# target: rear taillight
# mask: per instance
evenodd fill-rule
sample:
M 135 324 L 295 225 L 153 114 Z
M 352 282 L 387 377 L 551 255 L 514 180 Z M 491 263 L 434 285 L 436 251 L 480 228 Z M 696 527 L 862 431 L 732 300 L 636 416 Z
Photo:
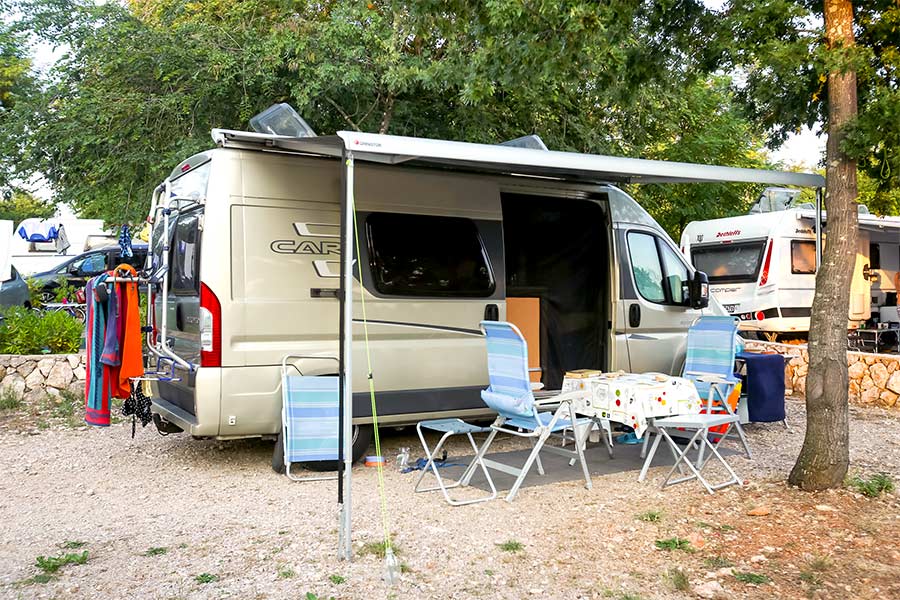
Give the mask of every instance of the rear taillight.
M 219 300 L 206 284 L 201 283 L 200 290 L 200 325 L 201 367 L 221 367 L 221 306 Z
M 772 253 L 773 243 L 771 239 L 768 242 L 766 254 L 764 262 L 761 276 L 759 284 L 761 286 L 766 285 L 768 279 Z
M 765 315 L 763 311 L 757 311 L 755 314 L 756 321 L 757 320 L 761 321 L 765 319 Z

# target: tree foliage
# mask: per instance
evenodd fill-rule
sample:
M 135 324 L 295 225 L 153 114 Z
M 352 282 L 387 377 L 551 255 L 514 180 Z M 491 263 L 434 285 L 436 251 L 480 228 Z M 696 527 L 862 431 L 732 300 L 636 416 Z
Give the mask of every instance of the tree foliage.
M 53 215 L 55 211 L 53 206 L 26 192 L 21 190 L 9 190 L 8 199 L 6 194 L 0 198 L 0 220 L 10 220 L 17 224 L 26 219 L 34 217 L 39 218 L 47 218 Z
M 704 162 L 756 164 L 759 138 L 734 107 L 720 80 L 702 74 L 700 58 L 689 50 L 708 37 L 716 23 L 698 0 L 619 0 L 603 3 L 580 0 L 497 0 L 481 3 L 462 0 L 372 1 L 213 0 L 208 2 L 154 0 L 97 6 L 89 0 L 25 0 L 21 29 L 68 46 L 68 52 L 18 111 L 4 147 L 21 171 L 44 173 L 58 201 L 67 201 L 84 217 L 99 217 L 114 223 L 143 218 L 151 189 L 184 157 L 211 146 L 209 131 L 216 127 L 247 129 L 249 117 L 275 102 L 288 101 L 321 133 L 350 129 L 491 143 L 536 132 L 554 149 L 666 158 L 693 157 Z M 729 199 L 724 206 L 741 206 L 744 190 L 730 187 L 713 192 L 685 188 L 672 203 L 650 190 L 640 190 L 677 234 L 677 228 L 714 205 L 715 195 Z M 718 139 L 714 128 L 724 123 L 728 133 Z M 714 144 L 698 152 L 698 144 Z

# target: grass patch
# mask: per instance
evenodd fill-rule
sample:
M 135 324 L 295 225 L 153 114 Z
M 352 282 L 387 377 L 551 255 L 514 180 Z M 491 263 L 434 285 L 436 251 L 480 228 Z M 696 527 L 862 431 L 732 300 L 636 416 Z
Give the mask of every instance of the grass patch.
M 826 556 L 815 555 L 806 562 L 810 571 L 823 572 L 829 569 L 832 565 L 831 559 Z
M 411 567 L 406 563 L 401 561 L 400 566 L 400 572 L 403 574 L 411 573 L 412 571 Z
M 142 554 L 142 555 L 147 557 L 163 555 L 169 551 L 166 547 L 151 547 Z
M 81 541 L 65 541 L 61 546 L 62 548 L 67 549 L 78 549 L 83 547 L 87 545 L 87 542 Z
M 11 411 L 20 409 L 24 403 L 23 397 L 10 387 L 5 387 L 0 393 L 0 411 Z
M 661 511 L 655 510 L 651 510 L 640 514 L 635 517 L 640 521 L 651 523 L 655 523 L 660 521 L 662 517 Z
M 676 591 L 686 592 L 691 588 L 687 574 L 681 568 L 669 568 L 666 574 L 665 578 Z
M 219 580 L 219 576 L 214 574 L 206 573 L 201 573 L 194 578 L 197 583 L 204 584 L 215 582 Z
M 618 600 L 642 600 L 642 598 L 639 594 L 635 593 L 627 592 L 623 592 L 618 596 Z
M 337 574 L 333 574 L 329 576 L 329 580 L 332 584 L 339 585 L 340 585 L 346 582 L 346 578 L 343 576 Z
M 850 480 L 849 485 L 857 491 L 867 497 L 872 498 L 878 497 L 883 493 L 889 493 L 895 490 L 895 485 L 891 477 L 885 473 L 875 473 L 866 479 L 856 476 Z
M 45 573 L 41 573 L 34 576 L 30 578 L 23 580 L 18 584 L 22 585 L 43 584 L 48 583 L 54 579 L 53 575 Z
M 498 548 L 502 551 L 512 553 L 517 553 L 524 550 L 524 545 L 520 542 L 513 540 L 508 540 L 502 543 L 497 544 Z
M 692 549 L 689 540 L 675 536 L 667 539 L 656 540 L 655 544 L 658 549 L 669 551 L 678 550 L 690 552 Z
M 727 568 L 735 566 L 733 562 L 726 558 L 721 556 L 716 556 L 704 559 L 704 565 L 708 568 L 712 569 Z
M 279 579 L 289 579 L 295 577 L 296 573 L 292 568 L 288 567 L 282 567 L 278 569 L 277 575 Z
M 484 573 L 486 576 L 491 577 L 494 575 L 494 571 L 490 569 L 486 569 L 485 568 Z
M 765 575 L 751 572 L 743 572 L 733 571 L 733 575 L 738 581 L 749 584 L 760 585 L 771 582 L 771 578 Z
M 36 559 L 36 566 L 47 574 L 51 574 L 55 573 L 62 567 L 69 564 L 81 565 L 86 563 L 88 559 L 88 551 L 78 553 L 68 553 L 64 555 L 55 557 L 38 556 Z
M 326 600 L 325 598 L 324 597 L 320 597 L 316 594 L 312 592 L 307 592 L 304 597 L 304 600 Z M 332 596 L 330 596 L 327 600 L 334 600 L 336 599 Z
M 818 573 L 812 572 L 814 571 L 805 570 L 800 572 L 800 581 L 812 587 L 817 588 L 822 584 L 822 580 Z
M 377 542 L 368 542 L 363 545 L 359 552 L 362 555 L 373 555 L 379 558 L 384 558 L 386 554 L 386 550 L 388 546 L 387 542 L 383 541 L 379 541 Z M 390 545 L 395 555 L 400 553 L 399 548 L 395 545 Z

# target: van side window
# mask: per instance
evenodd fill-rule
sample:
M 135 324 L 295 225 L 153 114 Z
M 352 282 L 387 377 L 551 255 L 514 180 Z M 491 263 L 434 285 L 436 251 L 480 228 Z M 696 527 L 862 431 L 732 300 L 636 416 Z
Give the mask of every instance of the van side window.
M 663 273 L 654 236 L 641 233 L 629 232 L 628 237 L 628 244 L 632 270 L 636 286 L 641 296 L 652 302 L 659 303 L 665 303 L 666 298 L 663 286 Z
M 814 241 L 809 241 L 791 240 L 791 274 L 815 274 L 816 270 L 816 250 Z
M 200 211 L 179 215 L 174 233 L 170 258 L 171 268 L 171 288 L 174 293 L 191 294 L 199 293 L 199 264 L 200 242 Z
M 688 268 L 670 247 L 656 236 L 640 232 L 629 232 L 627 238 L 632 270 L 636 287 L 641 296 L 650 302 L 682 306 L 685 300 L 683 296 L 682 284 L 689 279 Z
M 489 261 L 476 225 L 472 220 L 466 218 L 386 213 L 373 213 L 366 218 L 366 225 L 371 273 L 376 290 L 384 295 L 431 297 L 489 297 L 494 293 L 495 283 Z

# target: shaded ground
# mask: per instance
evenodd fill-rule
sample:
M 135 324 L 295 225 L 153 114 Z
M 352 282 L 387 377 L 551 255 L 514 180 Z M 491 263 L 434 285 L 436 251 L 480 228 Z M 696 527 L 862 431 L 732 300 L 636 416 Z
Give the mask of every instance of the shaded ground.
M 638 484 L 635 470 L 593 476 L 594 490 L 585 490 L 576 470 L 571 480 L 524 488 L 513 505 L 502 501 L 456 508 L 447 507 L 437 494 L 412 494 L 416 473 L 401 474 L 389 468 L 385 477 L 389 526 L 405 568 L 400 585 L 388 589 L 381 581 L 379 497 L 374 469 L 354 469 L 353 507 L 356 560 L 347 565 L 336 560 L 335 482 L 292 483 L 268 469 L 271 445 L 258 441 L 212 442 L 181 436 L 160 437 L 148 427 L 130 440 L 130 422 L 105 429 L 68 429 L 59 418 L 42 430 L 26 418 L 0 417 L 0 597 L 18 598 L 306 598 L 308 592 L 319 598 L 689 598 L 705 592 L 731 598 L 900 598 L 900 499 L 896 492 L 872 500 L 847 489 L 809 495 L 782 484 L 802 442 L 802 403 L 789 402 L 790 434 L 777 424 L 747 428 L 757 460 L 730 459 L 749 485 L 708 496 L 696 483 L 658 490 L 664 467 L 651 469 L 649 482 Z M 876 409 L 852 409 L 852 473 L 886 472 L 900 480 L 900 418 Z M 78 555 L 88 552 L 85 564 L 68 564 L 49 575 L 34 565 L 38 556 Z M 391 458 L 400 446 L 410 446 L 414 458 L 421 455 L 415 436 L 409 431 L 386 435 L 384 453 Z M 605 455 L 597 448 L 591 469 L 608 472 Z M 525 448 L 514 440 L 497 446 L 498 452 Z M 623 466 L 628 449 L 616 447 Z M 681 549 L 658 550 L 656 542 Z M 461 444 L 450 451 L 465 454 Z

